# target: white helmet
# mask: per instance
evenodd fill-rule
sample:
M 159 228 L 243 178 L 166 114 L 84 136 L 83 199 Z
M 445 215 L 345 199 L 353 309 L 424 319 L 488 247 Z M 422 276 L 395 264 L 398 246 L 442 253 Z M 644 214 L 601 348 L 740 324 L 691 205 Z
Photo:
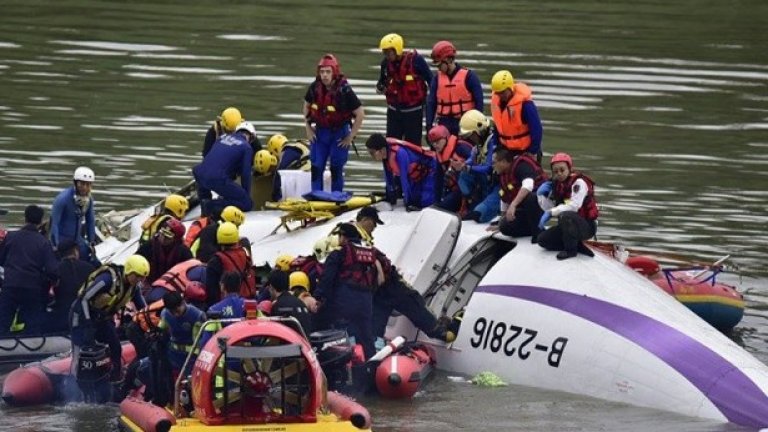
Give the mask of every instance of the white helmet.
M 77 168 L 74 172 L 73 176 L 73 180 L 77 181 L 90 182 L 94 182 L 95 178 L 94 172 L 90 168 L 83 166 Z
M 235 132 L 242 130 L 249 132 L 252 136 L 257 136 L 256 131 L 254 127 L 250 122 L 246 121 L 243 121 L 236 127 Z

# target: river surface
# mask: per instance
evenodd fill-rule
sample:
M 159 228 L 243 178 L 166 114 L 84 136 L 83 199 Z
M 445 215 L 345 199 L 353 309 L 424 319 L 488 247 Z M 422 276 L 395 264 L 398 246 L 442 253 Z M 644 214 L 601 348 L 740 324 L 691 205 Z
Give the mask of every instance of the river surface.
M 459 62 L 477 71 L 486 89 L 495 70 L 510 69 L 518 80 L 530 84 L 545 127 L 544 152 L 568 151 L 578 166 L 596 180 L 601 208 L 599 239 L 623 242 L 628 247 L 651 252 L 668 260 L 710 261 L 731 253 L 726 281 L 738 285 L 748 300 L 747 315 L 732 337 L 764 362 L 768 362 L 768 237 L 765 232 L 768 216 L 768 2 L 761 0 L 719 2 L 708 0 L 598 2 L 581 0 L 528 2 L 395 0 L 387 2 L 336 0 L 325 5 L 306 0 L 243 2 L 156 2 L 4 0 L 0 17 L 0 207 L 12 211 L 2 223 L 19 225 L 26 204 L 49 206 L 56 194 L 69 184 L 74 167 L 88 164 L 96 173 L 95 194 L 100 212 L 144 207 L 190 179 L 190 169 L 199 159 L 204 133 L 217 112 L 234 104 L 255 124 L 263 141 L 276 132 L 302 137 L 301 102 L 321 54 L 335 52 L 368 113 L 357 146 L 371 133 L 384 131 L 385 105 L 374 89 L 380 57 L 377 47 L 381 35 L 394 31 L 405 36 L 406 46 L 427 54 L 435 41 L 448 38 L 457 45 Z M 532 431 L 740 430 L 736 427 L 589 399 L 518 387 L 478 388 L 438 374 L 419 397 L 407 402 L 368 401 L 377 431 L 507 430 Z M 101 431 L 113 428 L 113 411 L 78 405 L 19 410 L 0 407 L 0 429 L 22 431 Z M 356 191 L 381 189 L 380 168 L 364 154 L 347 164 L 347 185 Z

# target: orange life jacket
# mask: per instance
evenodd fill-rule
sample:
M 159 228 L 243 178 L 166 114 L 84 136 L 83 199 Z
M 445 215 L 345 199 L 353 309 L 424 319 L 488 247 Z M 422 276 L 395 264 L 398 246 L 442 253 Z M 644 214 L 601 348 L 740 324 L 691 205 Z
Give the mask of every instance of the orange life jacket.
M 175 291 L 183 294 L 190 281 L 188 277 L 188 272 L 191 268 L 203 265 L 203 263 L 196 259 L 191 259 L 186 261 L 179 263 L 172 267 L 158 278 L 152 282 L 152 288 L 160 287 L 170 292 Z
M 570 174 L 566 181 L 562 182 L 554 182 L 553 195 L 553 200 L 558 204 L 564 203 L 571 198 L 573 183 L 579 178 L 584 180 L 588 189 L 587 194 L 578 211 L 578 214 L 588 220 L 595 220 L 599 217 L 599 212 L 594 195 L 594 188 L 595 182 L 581 172 L 575 171 Z
M 193 222 L 188 228 L 184 239 L 184 243 L 187 247 L 191 247 L 194 242 L 198 237 L 201 231 L 207 226 L 211 223 L 211 218 L 206 216 L 202 216 Z
M 452 78 L 442 72 L 438 72 L 438 78 L 436 94 L 437 107 L 436 112 L 438 116 L 447 117 L 452 117 L 458 119 L 466 112 L 474 108 L 482 109 L 482 107 L 475 107 L 473 96 L 466 85 L 466 80 L 469 70 L 461 67 Z
M 500 98 L 497 93 L 493 93 L 491 100 L 491 110 L 495 125 L 498 132 L 499 142 L 510 150 L 526 150 L 531 146 L 530 130 L 527 124 L 522 121 L 522 106 L 524 102 L 532 100 L 532 91 L 525 83 L 515 83 L 513 90 L 513 95 L 506 105 L 502 107 Z
M 522 180 L 516 178 L 514 174 L 520 163 L 526 163 L 533 167 L 536 173 L 534 180 L 534 192 L 547 178 L 546 174 L 536 160 L 527 153 L 522 153 L 516 157 L 511 166 L 504 172 L 500 174 L 500 187 L 499 192 L 502 201 L 508 204 L 512 202 L 519 192 L 522 186 Z
M 387 87 L 385 92 L 387 104 L 393 106 L 412 107 L 423 104 L 426 96 L 427 83 L 416 72 L 413 63 L 417 53 L 414 51 L 409 51 L 404 53 L 396 67 L 394 62 L 387 62 Z
M 164 307 L 164 301 L 161 299 L 140 310 L 134 315 L 133 319 L 144 332 L 154 331 L 159 329 L 159 324 L 161 320 L 160 316 L 161 312 Z
M 241 276 L 240 296 L 247 299 L 255 298 L 257 293 L 256 288 L 256 276 L 252 264 L 251 259 L 245 248 L 239 246 L 217 252 L 215 255 L 219 257 L 222 265 L 222 274 L 232 270 L 238 272 Z
M 320 79 L 316 80 L 313 86 L 313 100 L 309 105 L 309 119 L 317 124 L 317 126 L 336 129 L 341 127 L 352 119 L 352 112 L 343 110 L 339 105 L 342 88 L 347 85 L 347 81 L 343 75 L 339 75 L 334 81 L 330 89 L 325 86 Z

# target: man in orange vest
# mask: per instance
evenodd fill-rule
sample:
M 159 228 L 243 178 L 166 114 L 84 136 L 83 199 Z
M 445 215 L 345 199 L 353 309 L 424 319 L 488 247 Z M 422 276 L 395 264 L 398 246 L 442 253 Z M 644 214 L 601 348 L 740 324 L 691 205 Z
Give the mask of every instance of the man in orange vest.
M 498 143 L 514 151 L 525 151 L 534 155 L 539 163 L 541 162 L 542 150 L 541 144 L 543 131 L 537 108 L 532 98 L 532 91 L 528 85 L 515 81 L 509 70 L 500 70 L 493 75 L 491 83 L 492 93 L 491 110 L 496 128 Z
M 384 58 L 381 63 L 380 76 L 376 86 L 377 92 L 385 94 L 387 105 L 387 125 L 386 136 L 404 140 L 414 143 L 421 143 L 423 112 L 429 83 L 431 83 L 433 75 L 424 57 L 414 50 L 404 51 L 404 39 L 397 33 L 386 34 L 381 40 L 379 46 Z
M 439 71 L 432 79 L 429 90 L 429 95 L 427 99 L 426 120 L 427 129 L 431 128 L 436 122 L 447 127 L 452 134 L 459 134 L 459 121 L 462 115 L 469 110 L 476 109 L 482 112 L 484 103 L 482 86 L 477 76 L 473 71 L 463 67 L 455 61 L 456 49 L 450 41 L 438 41 L 433 47 L 431 54 L 432 61 Z

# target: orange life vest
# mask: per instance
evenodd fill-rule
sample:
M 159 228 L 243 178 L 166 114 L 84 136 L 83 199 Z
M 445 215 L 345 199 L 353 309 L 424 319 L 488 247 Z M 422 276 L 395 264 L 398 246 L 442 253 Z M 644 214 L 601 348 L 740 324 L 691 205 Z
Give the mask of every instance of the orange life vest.
M 519 192 L 522 186 L 522 180 L 516 178 L 514 174 L 520 163 L 526 163 L 534 168 L 536 175 L 534 179 L 534 192 L 547 178 L 546 174 L 537 161 L 526 153 L 522 153 L 516 157 L 511 166 L 504 172 L 500 174 L 500 187 L 499 192 L 502 202 L 509 204 L 513 201 Z
M 211 223 L 211 218 L 206 216 L 202 216 L 193 222 L 188 228 L 184 239 L 184 243 L 187 247 L 191 247 L 194 242 L 198 237 L 201 231 L 207 226 Z
M 466 85 L 466 80 L 469 70 L 461 67 L 452 78 L 442 72 L 438 72 L 438 78 L 436 94 L 437 108 L 436 112 L 438 116 L 447 117 L 451 117 L 459 119 L 465 112 L 475 108 L 482 109 L 482 107 L 475 107 L 473 96 Z
M 334 81 L 330 89 L 325 86 L 320 79 L 316 80 L 313 86 L 313 100 L 309 105 L 309 119 L 321 127 L 338 128 L 349 122 L 352 117 L 352 112 L 343 110 L 339 105 L 342 88 L 348 84 L 343 75 L 339 75 Z
M 240 296 L 247 299 L 255 298 L 257 293 L 256 286 L 256 276 L 252 264 L 251 259 L 245 248 L 240 246 L 217 252 L 215 255 L 219 257 L 222 265 L 222 274 L 232 270 L 238 272 L 241 276 Z
M 175 291 L 183 295 L 186 288 L 189 283 L 188 272 L 191 268 L 203 265 L 201 261 L 195 259 L 191 259 L 186 261 L 179 263 L 172 267 L 158 278 L 152 282 L 152 288 L 160 287 L 170 292 Z
M 571 198 L 573 183 L 580 178 L 584 180 L 587 185 L 587 194 L 578 211 L 578 214 L 588 220 L 595 220 L 599 217 L 599 212 L 594 195 L 594 187 L 595 183 L 588 177 L 582 173 L 576 171 L 571 173 L 565 182 L 554 182 L 553 195 L 553 200 L 558 204 L 564 203 Z
M 500 98 L 497 93 L 493 93 L 491 100 L 491 110 L 495 125 L 498 132 L 499 142 L 510 150 L 526 150 L 531 146 L 530 130 L 527 124 L 522 121 L 522 106 L 524 102 L 532 100 L 532 93 L 530 87 L 523 83 L 515 83 L 513 90 L 513 95 L 506 105 L 502 107 Z
M 140 310 L 134 315 L 133 319 L 144 332 L 154 331 L 159 329 L 159 324 L 161 320 L 160 316 L 161 312 L 164 307 L 164 301 L 161 299 Z
M 404 53 L 397 66 L 391 61 L 387 63 L 387 87 L 385 92 L 387 104 L 393 106 L 412 107 L 423 104 L 426 96 L 427 83 L 416 72 L 413 63 L 417 53 L 414 51 L 409 51 Z

